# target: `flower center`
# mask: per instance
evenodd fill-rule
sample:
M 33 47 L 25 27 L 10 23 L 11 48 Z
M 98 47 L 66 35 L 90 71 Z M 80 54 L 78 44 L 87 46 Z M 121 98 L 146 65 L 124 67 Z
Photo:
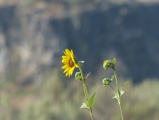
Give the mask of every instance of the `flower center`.
M 69 66 L 72 67 L 74 66 L 74 63 L 71 58 L 69 61 Z

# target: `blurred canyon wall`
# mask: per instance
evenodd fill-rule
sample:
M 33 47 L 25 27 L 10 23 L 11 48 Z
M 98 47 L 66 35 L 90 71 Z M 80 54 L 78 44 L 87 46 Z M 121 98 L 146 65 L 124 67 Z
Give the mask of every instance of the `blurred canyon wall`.
M 55 68 L 61 69 L 61 56 L 66 47 L 74 50 L 77 57 L 78 58 L 86 61 L 86 71 L 91 71 L 96 74 L 98 66 L 101 65 L 103 60 L 115 57 L 118 58 L 122 66 L 119 66 L 118 70 L 124 66 L 124 75 L 131 78 L 136 82 L 145 78 L 155 78 L 159 77 L 159 11 L 159 5 L 157 4 L 109 4 L 100 3 L 91 5 L 80 6 L 71 6 L 67 4 L 60 3 L 38 2 L 39 3 L 28 5 L 16 5 L 16 4 L 0 6 L 0 77 L 7 79 L 14 79 L 18 82 L 22 80 L 21 84 L 29 84 L 40 78 L 45 72 L 50 71 Z

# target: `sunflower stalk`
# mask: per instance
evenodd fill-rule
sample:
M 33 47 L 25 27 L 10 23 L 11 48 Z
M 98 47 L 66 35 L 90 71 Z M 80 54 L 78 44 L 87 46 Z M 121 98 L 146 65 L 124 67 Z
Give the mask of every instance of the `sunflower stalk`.
M 114 71 L 113 69 L 114 73 L 116 82 L 116 86 L 117 92 L 114 92 L 117 94 L 115 94 L 117 97 L 118 104 L 120 109 L 121 119 L 124 120 L 123 115 L 121 103 L 121 95 L 118 83 L 118 79 L 116 73 L 115 69 Z
M 88 93 L 86 84 L 85 79 L 83 75 L 83 72 L 81 66 L 79 66 L 79 70 L 81 74 L 82 83 L 85 96 L 86 101 L 88 102 L 89 98 L 88 97 Z M 90 116 L 91 120 L 93 120 L 93 115 L 92 108 L 91 106 L 89 110 L 90 112 Z
M 93 107 L 95 102 L 94 101 L 95 93 L 89 97 L 88 94 L 86 83 L 87 82 L 85 82 L 90 73 L 88 74 L 87 74 L 86 78 L 84 78 L 83 73 L 81 66 L 83 65 L 84 61 L 77 61 L 72 50 L 66 49 L 65 48 L 64 55 L 62 57 L 62 63 L 65 65 L 61 67 L 63 68 L 61 69 L 64 69 L 64 74 L 65 72 L 66 76 L 70 77 L 72 75 L 75 68 L 79 68 L 79 72 L 76 72 L 75 76 L 76 80 L 78 80 L 82 81 L 83 88 L 85 96 L 85 98 L 87 102 L 87 103 L 88 104 L 84 103 L 83 104 L 81 107 L 81 108 L 85 108 L 89 110 L 90 112 L 90 116 L 91 120 L 93 120 L 92 107 Z
M 110 68 L 112 69 L 114 74 L 111 78 L 112 79 L 106 78 L 104 78 L 102 82 L 104 86 L 109 85 L 113 91 L 115 96 L 113 98 L 117 99 L 118 104 L 120 109 L 121 119 L 122 120 L 124 120 L 123 115 L 121 103 L 121 96 L 124 92 L 122 89 L 126 83 L 122 85 L 121 89 L 119 89 L 118 79 L 115 69 L 116 59 L 115 58 L 112 60 L 105 60 L 103 63 L 103 68 L 106 70 Z M 114 79 L 115 79 L 116 85 L 116 91 L 111 84 L 111 83 L 113 80 Z

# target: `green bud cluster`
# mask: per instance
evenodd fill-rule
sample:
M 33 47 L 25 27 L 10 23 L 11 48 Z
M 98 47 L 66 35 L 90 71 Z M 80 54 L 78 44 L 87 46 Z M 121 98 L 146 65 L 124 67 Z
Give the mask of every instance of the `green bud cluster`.
M 109 85 L 112 81 L 112 80 L 108 78 L 104 78 L 102 82 L 102 84 L 106 86 L 107 85 Z
M 110 68 L 113 68 L 111 69 L 115 70 L 116 59 L 115 58 L 112 60 L 105 60 L 103 63 L 103 68 L 106 70 Z

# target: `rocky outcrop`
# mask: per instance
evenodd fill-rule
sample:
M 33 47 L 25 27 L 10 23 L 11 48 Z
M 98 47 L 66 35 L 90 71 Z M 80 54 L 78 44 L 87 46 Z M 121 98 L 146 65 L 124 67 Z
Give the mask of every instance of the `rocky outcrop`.
M 70 8 L 60 4 L 52 4 L 48 5 L 41 3 L 40 5 L 32 6 L 19 6 L 15 5 L 11 6 L 5 6 L 0 8 L 0 72 L 1 78 L 3 77 L 10 76 L 17 81 L 25 81 L 24 84 L 31 83 L 36 79 L 43 75 L 46 71 L 50 71 L 57 66 L 60 69 L 62 51 L 67 47 L 75 51 L 77 58 L 87 61 L 86 71 L 91 71 L 96 73 L 98 69 L 94 69 L 94 66 L 100 66 L 103 60 L 108 58 L 117 57 L 124 66 L 125 75 L 131 77 L 136 82 L 145 78 L 155 78 L 159 77 L 158 70 L 159 72 L 159 57 L 158 53 L 159 49 L 158 44 L 159 46 L 159 23 L 158 25 L 159 18 L 158 14 L 159 10 L 159 5 L 115 5 L 101 4 L 91 7 L 89 6 L 84 8 L 78 7 L 68 9 Z M 123 68 L 120 65 L 118 69 Z

